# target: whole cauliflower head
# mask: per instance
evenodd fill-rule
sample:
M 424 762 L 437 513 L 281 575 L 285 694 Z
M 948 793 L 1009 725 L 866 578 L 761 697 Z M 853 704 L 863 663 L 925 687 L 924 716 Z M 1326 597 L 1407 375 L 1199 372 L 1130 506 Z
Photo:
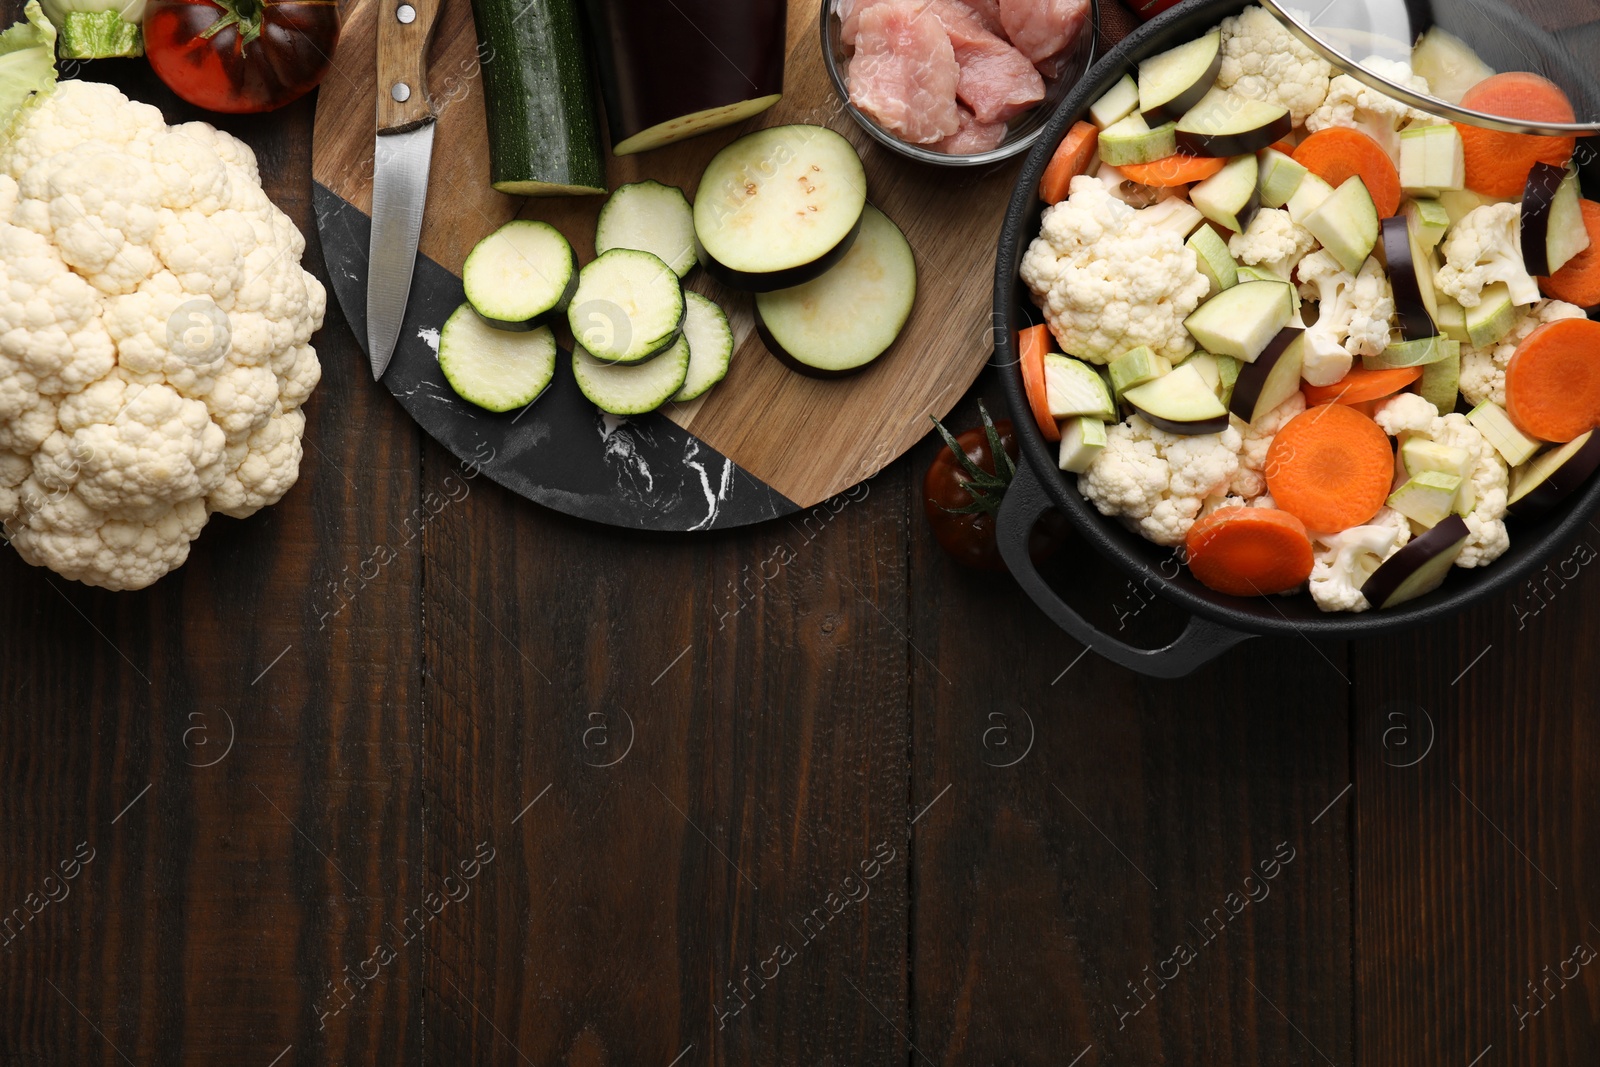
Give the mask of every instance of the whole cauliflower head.
M 1513 303 L 1519 305 L 1536 303 L 1540 296 L 1537 284 L 1527 272 L 1522 258 L 1520 204 L 1516 201 L 1481 205 L 1466 214 L 1451 228 L 1440 247 L 1445 262 L 1434 275 L 1437 289 L 1454 299 L 1466 309 L 1479 306 L 1485 286 L 1499 282 L 1507 284 Z
M 250 148 L 202 122 L 168 128 L 155 108 L 132 102 L 108 85 L 69 80 L 26 106 L 0 144 L 0 523 L 21 557 L 70 578 L 110 589 L 142 589 L 181 564 L 212 512 L 243 518 L 281 498 L 298 477 L 306 400 L 321 377 L 310 337 L 322 324 L 327 296 L 320 282 L 299 267 L 305 239 L 262 190 Z
M 1242 437 L 1233 426 L 1219 433 L 1187 436 L 1171 434 L 1155 428 L 1138 415 L 1107 429 L 1107 443 L 1079 479 L 1079 491 L 1104 515 L 1116 517 L 1148 539 L 1164 546 L 1180 545 L 1209 498 L 1223 495 L 1238 468 Z
M 1069 198 L 1044 210 L 1040 234 L 1032 241 L 1021 263 L 1021 277 L 1028 284 L 1062 350 L 1094 364 L 1104 364 L 1141 344 L 1176 362 L 1191 353 L 1195 345 L 1183 322 L 1209 292 L 1209 282 L 1199 273 L 1197 256 L 1178 232 L 1150 225 L 1138 211 L 1114 196 L 1104 183 L 1091 175 L 1079 175 L 1071 181 Z
M 1368 134 L 1398 163 L 1400 143 L 1399 131 L 1409 123 L 1436 124 L 1442 120 L 1387 95 L 1345 73 L 1332 78 L 1325 100 L 1307 118 L 1305 123 L 1308 133 L 1335 126 L 1356 128 Z M 1408 63 L 1371 56 L 1361 63 L 1364 68 L 1397 83 L 1425 94 L 1430 91 L 1425 78 L 1414 73 Z
M 1244 231 L 1229 237 L 1228 249 L 1233 258 L 1246 264 L 1258 266 L 1286 280 L 1302 257 L 1316 246 L 1316 239 L 1309 230 L 1294 222 L 1285 209 L 1265 208 L 1258 211 Z
M 1460 392 L 1474 405 L 1490 400 L 1503 407 L 1505 403 L 1505 371 L 1519 344 L 1541 325 L 1562 319 L 1586 317 L 1584 310 L 1572 304 L 1557 300 L 1540 300 L 1521 313 L 1511 331 L 1497 343 L 1481 349 L 1462 342 L 1460 353 Z
M 1218 84 L 1243 97 L 1271 102 L 1287 108 L 1291 113 L 1295 127 L 1304 124 L 1311 113 L 1321 105 L 1328 92 L 1333 74 L 1332 66 L 1299 40 L 1273 15 L 1260 6 L 1253 6 L 1221 22 L 1222 56 Z

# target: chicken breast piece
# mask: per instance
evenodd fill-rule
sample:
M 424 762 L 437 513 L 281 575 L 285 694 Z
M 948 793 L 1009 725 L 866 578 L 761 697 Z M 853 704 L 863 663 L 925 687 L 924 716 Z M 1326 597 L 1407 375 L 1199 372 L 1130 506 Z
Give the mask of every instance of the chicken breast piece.
M 943 24 L 951 42 L 960 71 L 957 94 L 981 124 L 1004 123 L 1042 100 L 1045 94 L 1044 80 L 1028 58 L 1005 41 L 984 29 L 977 17 L 963 13 L 970 10 L 952 0 L 935 0 L 934 12 Z
M 1090 8 L 1089 0 L 998 0 L 1002 25 L 1008 40 L 1034 64 L 1042 63 L 1073 45 L 1086 22 Z
M 927 12 L 927 3 L 916 0 L 879 0 L 858 13 L 856 51 L 849 61 L 848 78 L 850 101 L 886 129 L 907 142 L 925 145 L 956 134 L 961 124 L 955 97 L 960 72 L 949 36 L 940 20 Z
M 928 145 L 934 150 L 953 155 L 970 155 L 992 150 L 1001 144 L 1007 132 L 1007 126 L 1005 122 L 989 123 L 979 122 L 971 111 L 963 107 L 959 109 L 960 125 L 956 133 L 942 140 Z

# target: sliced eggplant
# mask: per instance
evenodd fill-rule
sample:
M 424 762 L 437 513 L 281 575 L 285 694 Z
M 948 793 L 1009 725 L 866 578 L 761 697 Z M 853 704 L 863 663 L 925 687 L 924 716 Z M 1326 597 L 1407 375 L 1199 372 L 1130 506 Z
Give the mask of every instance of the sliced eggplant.
M 1254 422 L 1280 405 L 1300 389 L 1304 330 L 1286 326 L 1272 341 L 1256 360 L 1241 366 L 1232 390 L 1228 406 L 1231 413 L 1246 422 Z
M 1177 121 L 1176 132 L 1177 146 L 1187 154 L 1216 157 L 1233 157 L 1265 148 L 1292 132 L 1293 121 L 1288 109 L 1279 105 L 1235 95 L 1219 87 L 1213 87 Z
M 1275 281 L 1241 282 L 1202 304 L 1185 321 L 1185 326 L 1206 351 L 1235 357 L 1245 362 L 1254 361 L 1288 324 L 1293 314 L 1292 288 L 1288 283 Z
M 1389 608 L 1437 589 L 1443 582 L 1470 535 L 1467 525 L 1458 515 L 1448 515 L 1434 526 L 1416 537 L 1379 565 L 1361 588 L 1362 596 L 1375 608 Z
M 695 230 L 707 272 L 731 287 L 759 293 L 794 287 L 816 278 L 845 257 L 860 230 L 866 204 L 866 179 L 859 155 L 849 141 L 833 130 L 811 124 L 768 127 L 732 141 L 712 158 L 702 176 L 693 207 Z
M 1423 34 L 1412 50 L 1411 63 L 1414 73 L 1426 79 L 1432 93 L 1440 99 L 1458 104 L 1468 89 L 1495 73 L 1464 41 L 1435 25 Z
M 614 154 L 625 155 L 655 148 L 741 121 L 772 106 L 782 93 L 786 46 L 787 6 L 784 0 L 744 0 L 738 3 L 706 0 L 584 0 Z
M 1514 471 L 1507 509 L 1519 518 L 1533 516 L 1549 510 L 1583 485 L 1600 465 L 1600 437 L 1592 430 L 1570 441 L 1551 449 Z
M 1331 195 L 1306 216 L 1301 223 L 1348 272 L 1358 272 L 1376 244 L 1379 234 L 1379 217 L 1372 198 L 1359 176 L 1350 176 Z
M 860 236 L 833 269 L 801 286 L 756 294 L 755 303 L 758 332 L 769 351 L 788 366 L 803 373 L 823 377 L 838 376 L 860 370 L 884 353 L 896 339 L 910 314 L 918 286 L 912 250 L 900 230 L 884 214 L 868 204 L 862 216 Z
M 1259 163 L 1254 154 L 1243 154 L 1232 159 L 1217 173 L 1195 184 L 1190 191 L 1190 201 L 1205 217 L 1234 232 L 1241 233 L 1248 227 L 1260 207 L 1258 184 Z
M 1408 217 L 1403 214 L 1381 220 L 1378 246 L 1382 251 L 1385 269 L 1391 283 L 1398 324 L 1404 340 L 1417 340 L 1435 336 L 1439 331 L 1424 302 L 1418 277 L 1419 271 L 1413 256 L 1413 237 Z
M 1285 206 L 1292 220 L 1298 224 L 1303 224 L 1305 218 L 1309 215 L 1332 195 L 1334 191 L 1333 187 L 1317 175 L 1308 172 L 1303 178 Z
M 1223 432 L 1228 426 L 1228 413 L 1213 388 L 1192 364 L 1184 363 L 1160 378 L 1125 392 L 1122 398 L 1154 427 L 1174 434 L 1197 435 Z
M 672 346 L 679 336 L 687 307 L 677 274 L 654 253 L 617 248 L 603 253 L 580 270 L 577 285 L 567 309 L 568 323 L 575 340 L 597 359 L 617 363 L 640 363 L 651 359 Z
M 1132 76 L 1125 74 L 1113 87 L 1090 106 L 1090 119 L 1102 132 L 1139 108 L 1139 89 Z
M 566 306 L 578 285 L 578 256 L 564 236 L 547 222 L 517 219 L 498 228 L 476 245 L 463 264 L 462 281 L 469 304 L 490 325 L 501 330 L 531 330 L 543 325 Z
M 1216 80 L 1222 61 L 1221 30 L 1216 29 L 1205 35 L 1140 62 L 1138 66 L 1138 107 L 1148 123 L 1159 124 L 1179 119 L 1203 98 Z
M 1565 167 L 1544 162 L 1536 162 L 1529 173 L 1522 201 L 1520 240 L 1525 270 L 1534 277 L 1546 277 L 1561 269 L 1570 259 L 1588 247 L 1589 237 L 1582 216 L 1581 205 L 1582 197 L 1576 172 Z

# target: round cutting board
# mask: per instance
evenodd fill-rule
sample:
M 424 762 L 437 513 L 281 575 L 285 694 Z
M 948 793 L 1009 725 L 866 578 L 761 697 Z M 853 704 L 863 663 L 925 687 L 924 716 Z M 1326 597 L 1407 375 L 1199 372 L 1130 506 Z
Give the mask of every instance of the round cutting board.
M 971 384 L 990 354 L 989 328 L 994 250 L 1018 161 L 975 173 L 911 163 L 873 143 L 843 109 L 823 68 L 816 0 L 790 0 L 784 99 L 745 124 L 644 154 L 608 160 L 608 187 L 647 178 L 682 187 L 691 197 L 710 157 L 735 137 L 763 126 L 802 122 L 830 126 L 849 138 L 864 158 L 870 200 L 899 225 L 914 248 L 919 286 L 911 320 L 892 349 L 859 375 L 829 381 L 792 373 L 766 352 L 754 328 L 752 298 L 721 286 L 697 270 L 685 283 L 724 306 L 737 343 L 729 376 L 701 399 L 625 420 L 599 413 L 578 391 L 564 353 L 551 389 L 524 412 L 496 416 L 457 398 L 436 364 L 438 329 L 463 298 L 459 275 L 466 255 L 480 239 L 511 218 L 542 219 L 560 228 L 587 263 L 602 196 L 525 199 L 499 194 L 490 188 L 484 112 L 470 0 L 444 0 L 429 64 L 429 83 L 438 122 L 419 257 L 402 337 L 383 383 L 430 436 L 501 484 L 540 504 L 590 520 L 637 528 L 691 530 L 739 526 L 811 508 L 875 473 L 922 437 Z M 333 69 L 321 86 L 315 124 L 313 170 L 316 217 L 335 294 L 357 338 L 365 344 L 365 298 L 376 114 L 375 19 L 382 0 L 354 0 Z

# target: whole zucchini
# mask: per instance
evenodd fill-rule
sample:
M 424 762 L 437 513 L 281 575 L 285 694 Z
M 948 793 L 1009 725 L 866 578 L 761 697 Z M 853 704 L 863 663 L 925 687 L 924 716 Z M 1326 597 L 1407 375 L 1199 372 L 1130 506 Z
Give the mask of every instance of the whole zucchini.
M 505 193 L 526 196 L 602 193 L 606 190 L 605 164 L 600 142 L 591 75 L 575 0 L 472 0 L 483 80 L 493 188 Z
M 775 104 L 782 92 L 787 22 L 787 0 L 584 0 L 596 54 L 614 155 L 624 155 L 645 151 L 741 121 Z

